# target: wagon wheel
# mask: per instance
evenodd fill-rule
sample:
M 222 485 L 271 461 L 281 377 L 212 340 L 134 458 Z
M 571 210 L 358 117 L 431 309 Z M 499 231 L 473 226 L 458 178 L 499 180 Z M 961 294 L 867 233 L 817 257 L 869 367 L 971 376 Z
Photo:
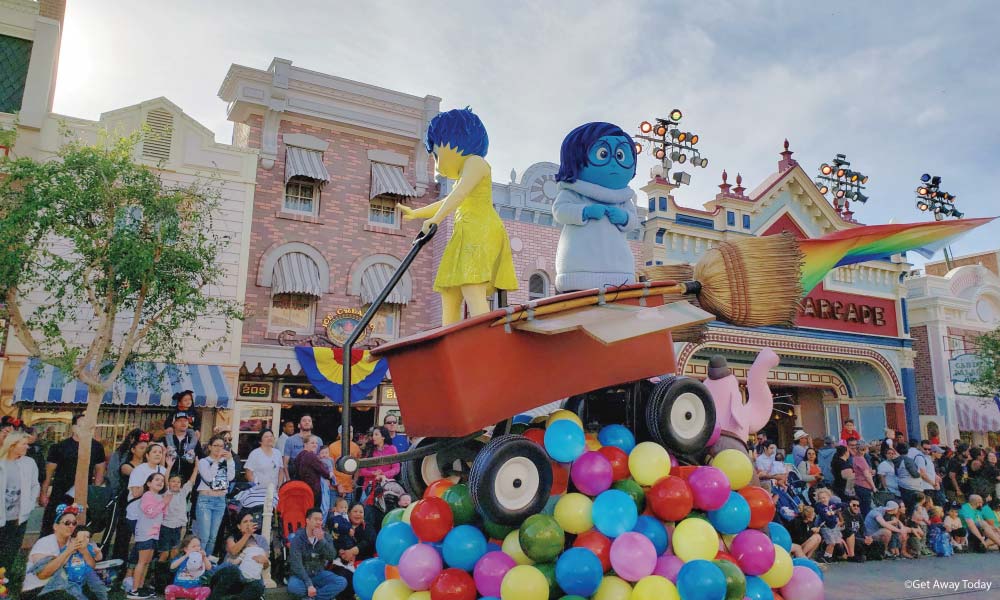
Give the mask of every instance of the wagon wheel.
M 429 485 L 437 480 L 447 478 L 458 484 L 467 480 L 469 472 L 481 445 L 475 441 L 470 443 L 451 447 L 419 459 L 411 460 L 401 464 L 401 476 L 403 485 L 415 499 L 421 498 Z M 425 447 L 443 440 L 440 438 L 419 438 L 413 442 L 413 448 Z
M 694 455 L 705 450 L 714 428 L 716 417 L 714 402 L 708 389 L 699 381 L 684 377 L 672 377 L 657 384 L 650 395 L 646 413 L 647 426 L 653 439 L 668 449 L 684 455 Z
M 518 435 L 506 435 L 492 439 L 478 454 L 472 467 L 469 480 L 470 493 L 474 504 L 481 515 L 488 520 L 503 525 L 518 525 L 528 516 L 539 513 L 544 507 L 549 499 L 553 478 L 551 465 L 544 449 L 525 437 Z

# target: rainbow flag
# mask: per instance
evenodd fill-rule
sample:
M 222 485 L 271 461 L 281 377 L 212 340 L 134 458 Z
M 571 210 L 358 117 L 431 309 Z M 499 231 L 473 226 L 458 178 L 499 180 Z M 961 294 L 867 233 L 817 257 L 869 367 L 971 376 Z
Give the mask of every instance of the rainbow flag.
M 992 218 L 938 221 L 910 224 L 893 224 L 865 226 L 839 231 L 814 239 L 799 240 L 804 259 L 801 274 L 803 293 L 807 294 L 820 283 L 828 272 L 837 267 L 873 260 L 888 260 L 892 255 L 914 250 L 928 259 L 961 235 L 994 219 Z
M 310 383 L 321 393 L 337 404 L 342 403 L 343 393 L 342 389 L 344 356 L 343 349 L 339 348 L 304 346 L 296 346 L 295 350 L 296 356 Z M 356 402 L 364 399 L 382 382 L 388 370 L 388 362 L 384 359 L 373 360 L 368 350 L 351 350 L 351 401 Z

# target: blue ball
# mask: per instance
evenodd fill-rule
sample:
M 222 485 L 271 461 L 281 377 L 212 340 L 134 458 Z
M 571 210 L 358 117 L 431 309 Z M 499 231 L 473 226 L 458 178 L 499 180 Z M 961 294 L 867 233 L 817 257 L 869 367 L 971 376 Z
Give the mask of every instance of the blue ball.
M 824 575 L 823 571 L 819 568 L 817 563 L 809 559 L 805 558 L 794 558 L 792 562 L 793 562 L 793 566 L 803 566 L 812 570 L 820 577 L 821 581 L 824 579 Z
M 594 525 L 601 533 L 610 538 L 615 538 L 634 529 L 638 520 L 638 509 L 631 496 L 622 491 L 613 489 L 601 493 L 594 500 L 592 511 Z
M 400 558 L 405 550 L 419 542 L 417 538 L 409 524 L 401 522 L 396 522 L 388 525 L 381 530 L 376 539 L 376 549 L 379 556 L 389 565 L 398 566 Z
M 669 538 L 667 530 L 659 520 L 649 515 L 640 515 L 638 519 L 633 531 L 641 534 L 648 538 L 653 543 L 657 556 L 663 555 L 669 545 Z
M 497 551 L 502 551 L 502 547 L 498 544 L 492 542 L 488 542 L 487 545 L 487 553 Z
M 355 593 L 363 600 L 372 600 L 375 590 L 386 578 L 385 574 L 386 562 L 380 558 L 371 558 L 360 563 L 357 567 L 353 577 L 353 585 Z
M 676 585 L 681 597 L 685 600 L 725 600 L 727 590 L 726 577 L 722 570 L 710 561 L 699 559 L 686 562 L 678 572 Z
M 603 568 L 599 559 L 591 550 L 584 548 L 572 548 L 561 554 L 556 563 L 555 574 L 557 585 L 567 594 L 588 597 L 596 592 L 603 578 Z
M 789 533 L 785 527 L 778 523 L 770 522 L 768 525 L 769 535 L 773 543 L 781 547 L 791 553 L 792 544 L 792 540 Z
M 635 438 L 632 432 L 625 426 L 619 424 L 607 425 L 599 431 L 598 438 L 599 442 L 604 446 L 612 446 L 617 447 L 628 454 L 632 451 L 636 444 Z
M 557 462 L 570 463 L 585 452 L 586 444 L 584 430 L 575 422 L 568 419 L 561 419 L 548 426 L 544 435 L 544 446 L 550 457 Z
M 774 600 L 774 595 L 772 589 L 760 577 L 747 575 L 746 578 L 746 597 L 750 600 Z
M 751 515 L 749 504 L 743 496 L 735 492 L 731 492 L 725 504 L 720 508 L 707 513 L 709 521 L 719 533 L 734 535 L 744 530 L 749 526 Z
M 444 561 L 448 566 L 467 571 L 472 571 L 476 563 L 487 551 L 487 540 L 480 530 L 470 525 L 461 525 L 449 531 L 443 542 L 443 553 Z

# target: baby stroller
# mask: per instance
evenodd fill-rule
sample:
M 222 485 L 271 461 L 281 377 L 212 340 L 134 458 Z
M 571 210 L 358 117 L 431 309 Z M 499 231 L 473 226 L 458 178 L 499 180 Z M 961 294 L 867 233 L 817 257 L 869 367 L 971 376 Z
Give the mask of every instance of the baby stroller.
M 280 551 L 281 560 L 272 566 L 272 575 L 276 581 L 282 581 L 287 578 L 286 568 L 291 539 L 297 530 L 305 526 L 306 511 L 314 506 L 314 496 L 312 488 L 303 481 L 290 481 L 282 485 L 278 494 L 277 512 L 279 521 L 281 552 Z
M 813 505 L 813 500 L 811 497 L 811 491 L 809 483 L 802 480 L 800 476 L 796 470 L 792 469 L 788 474 L 788 492 L 790 496 L 800 504 Z
M 788 491 L 776 486 L 772 488 L 772 494 L 775 498 L 775 507 L 776 521 L 781 524 L 786 525 L 798 516 L 798 508 L 800 504 L 800 498 L 794 496 Z

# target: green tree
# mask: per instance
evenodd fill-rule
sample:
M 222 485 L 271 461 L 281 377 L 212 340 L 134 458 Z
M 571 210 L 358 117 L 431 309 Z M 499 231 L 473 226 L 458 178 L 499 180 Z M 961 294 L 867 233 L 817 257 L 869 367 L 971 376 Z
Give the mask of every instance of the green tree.
M 239 304 L 213 295 L 225 272 L 218 259 L 230 240 L 213 229 L 212 219 L 219 202 L 219 187 L 207 179 L 187 186 L 165 182 L 155 169 L 135 162 L 139 133 L 125 138 L 103 135 L 95 146 L 69 140 L 54 159 L 40 162 L 29 158 L 0 159 L 0 292 L 8 308 L 11 330 L 31 355 L 82 381 L 88 388 L 88 401 L 80 435 L 80 449 L 75 482 L 76 490 L 86 490 L 91 445 L 102 398 L 119 378 L 136 378 L 139 385 L 156 385 L 165 374 L 130 366 L 152 361 L 176 364 L 184 351 L 220 343 L 220 338 L 204 339 L 207 318 L 221 325 L 228 337 L 233 320 L 243 317 Z M 76 499 L 85 506 L 85 493 Z
M 1000 393 L 1000 329 L 978 336 L 974 343 L 975 353 L 981 362 L 980 370 L 971 383 L 977 395 L 992 398 Z

